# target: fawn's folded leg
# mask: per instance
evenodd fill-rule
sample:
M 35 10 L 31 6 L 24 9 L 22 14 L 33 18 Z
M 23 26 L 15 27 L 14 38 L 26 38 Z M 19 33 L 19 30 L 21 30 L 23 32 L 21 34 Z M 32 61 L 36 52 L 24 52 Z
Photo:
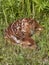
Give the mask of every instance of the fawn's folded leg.
M 21 43 L 23 47 L 24 45 L 26 48 L 26 46 L 34 48 L 37 48 L 37 46 L 34 40 L 30 37 L 25 37 Z

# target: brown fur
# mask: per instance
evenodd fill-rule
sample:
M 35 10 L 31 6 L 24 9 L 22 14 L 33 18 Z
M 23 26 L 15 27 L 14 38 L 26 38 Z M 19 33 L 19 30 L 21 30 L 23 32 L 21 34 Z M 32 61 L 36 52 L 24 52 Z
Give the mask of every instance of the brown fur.
M 18 21 L 14 22 L 11 24 L 9 26 L 5 31 L 5 38 L 7 38 L 11 40 L 16 43 L 16 42 L 11 36 L 15 37 L 17 40 L 20 40 L 20 44 L 28 46 L 31 46 L 35 44 L 35 42 L 31 37 L 31 35 L 35 32 L 39 30 L 39 31 L 43 29 L 42 28 L 39 24 L 40 23 L 38 23 L 34 20 L 31 18 L 23 18 L 25 19 L 16 20 Z M 28 45 L 28 43 L 29 43 L 29 44 Z

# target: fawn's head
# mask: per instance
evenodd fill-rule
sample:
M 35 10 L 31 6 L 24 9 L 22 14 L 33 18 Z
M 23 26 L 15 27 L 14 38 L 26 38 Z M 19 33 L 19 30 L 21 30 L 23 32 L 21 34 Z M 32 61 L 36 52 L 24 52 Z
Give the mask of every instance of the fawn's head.
M 34 32 L 38 31 L 42 31 L 43 29 L 43 28 L 36 20 L 32 19 L 30 19 L 30 22 L 29 20 L 31 30 L 36 31 Z

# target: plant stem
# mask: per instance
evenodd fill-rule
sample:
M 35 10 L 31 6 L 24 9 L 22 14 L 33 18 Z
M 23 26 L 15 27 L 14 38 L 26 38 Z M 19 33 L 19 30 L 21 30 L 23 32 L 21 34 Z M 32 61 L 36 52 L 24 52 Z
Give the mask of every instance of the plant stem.
M 27 7 L 27 14 L 29 17 L 31 13 L 30 4 L 29 0 L 25 0 L 25 2 L 27 6 L 26 9 Z
M 5 19 L 6 24 L 8 25 L 7 18 L 4 7 L 3 5 L 2 8 Z
M 33 19 L 35 18 L 35 6 L 33 0 L 32 2 L 33 6 L 32 4 L 33 10 L 32 9 Z

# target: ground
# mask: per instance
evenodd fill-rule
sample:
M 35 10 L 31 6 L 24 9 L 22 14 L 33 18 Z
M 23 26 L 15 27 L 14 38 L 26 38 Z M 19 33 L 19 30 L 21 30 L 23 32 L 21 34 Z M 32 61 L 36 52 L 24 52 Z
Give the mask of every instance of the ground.
M 38 49 L 33 49 L 35 50 L 28 48 L 24 48 L 18 45 L 13 45 L 9 42 L 6 42 L 5 38 L 4 40 L 4 29 L 6 28 L 5 24 L 2 24 L 1 22 L 0 27 L 0 65 L 49 65 L 49 16 L 48 18 L 44 18 L 41 20 L 40 21 L 40 26 L 41 24 L 44 28 L 44 30 L 39 34 L 41 35 L 35 34 L 32 36 L 33 40 L 34 38 L 38 47 Z

